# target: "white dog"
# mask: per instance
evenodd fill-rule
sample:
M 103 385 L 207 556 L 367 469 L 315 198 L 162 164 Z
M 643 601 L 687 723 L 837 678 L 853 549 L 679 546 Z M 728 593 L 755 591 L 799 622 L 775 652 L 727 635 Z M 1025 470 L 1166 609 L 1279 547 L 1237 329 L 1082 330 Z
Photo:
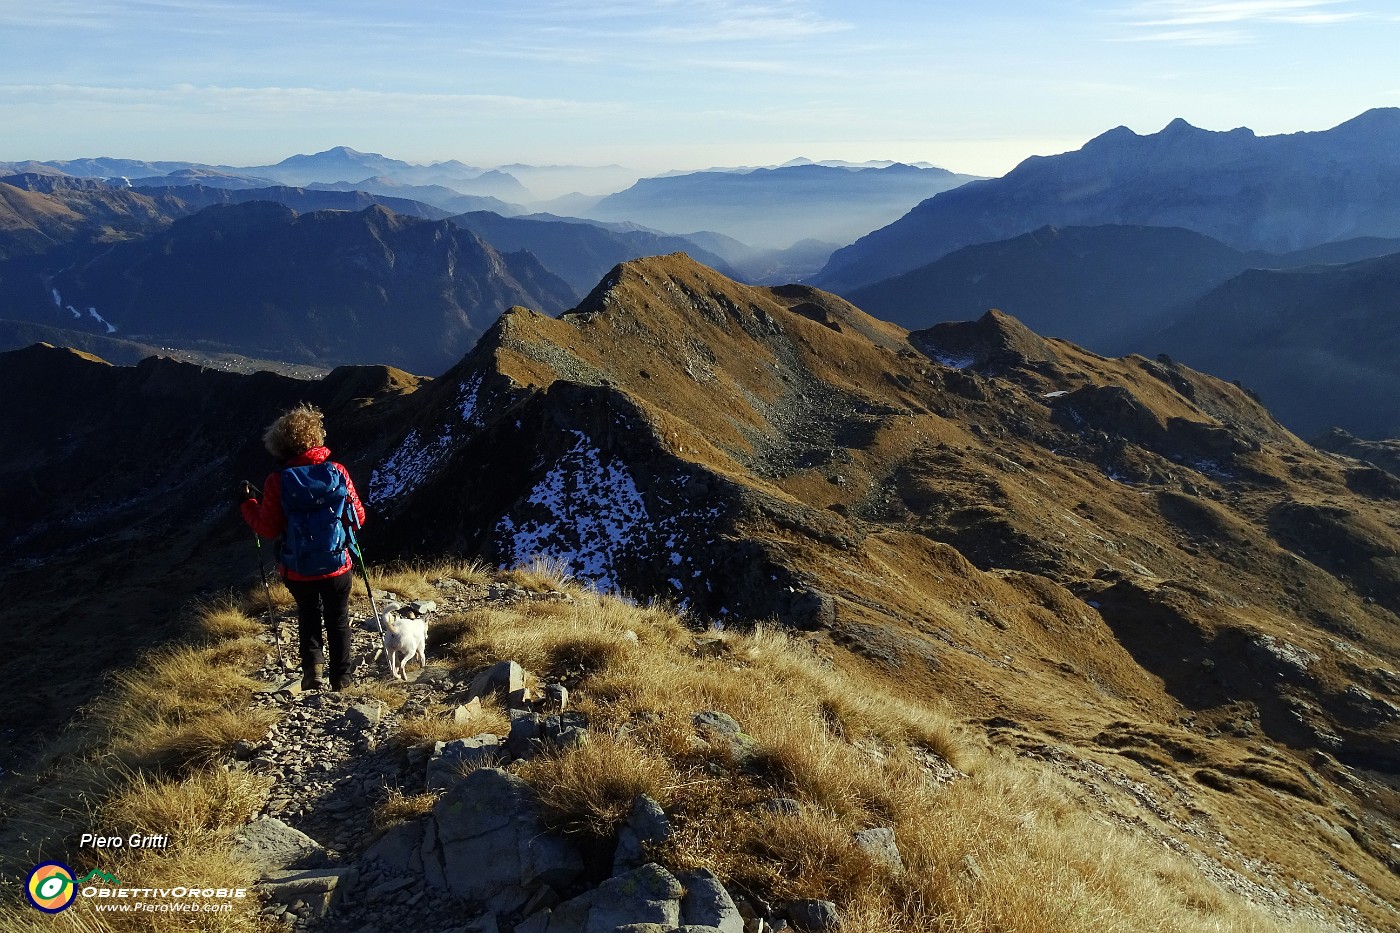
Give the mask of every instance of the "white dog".
M 427 621 L 426 617 L 401 616 L 397 610 L 389 610 L 384 617 L 383 645 L 389 664 L 391 675 L 397 679 L 407 680 L 405 666 L 409 660 L 416 659 L 422 668 L 426 666 L 425 656 Z

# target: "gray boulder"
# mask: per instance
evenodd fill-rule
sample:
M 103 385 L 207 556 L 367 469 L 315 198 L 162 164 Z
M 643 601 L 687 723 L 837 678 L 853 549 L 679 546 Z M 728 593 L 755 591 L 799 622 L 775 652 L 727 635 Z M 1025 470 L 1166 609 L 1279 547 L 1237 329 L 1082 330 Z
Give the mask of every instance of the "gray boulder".
M 488 733 L 444 743 L 437 743 L 432 757 L 427 764 L 426 777 L 426 786 L 429 791 L 449 788 L 462 778 L 463 773 L 479 767 L 488 767 L 496 763 L 505 753 L 498 736 Z
M 897 872 L 903 870 L 902 858 L 896 844 L 893 828 L 873 828 L 860 831 L 854 834 L 854 842 L 875 861 L 883 864 Z
M 341 882 L 349 870 L 343 869 L 314 869 L 270 872 L 255 888 L 265 902 L 290 906 L 300 901 L 309 906 L 312 916 L 323 919 L 332 909 Z
M 366 850 L 363 857 L 366 861 L 378 861 L 395 873 L 421 873 L 423 869 L 421 850 L 424 838 L 425 823 L 421 820 L 414 820 L 391 828 Z
M 305 834 L 276 818 L 270 817 L 251 822 L 235 836 L 235 855 L 257 867 L 265 878 L 271 873 L 288 868 L 319 868 L 328 864 L 325 848 Z
M 788 918 L 798 930 L 804 933 L 818 933 L 839 928 L 841 924 L 841 916 L 835 904 L 827 900 L 805 899 L 792 902 L 788 907 Z
M 440 883 L 458 897 L 488 901 L 500 912 L 509 912 L 494 900 L 504 895 L 507 901 L 519 897 L 518 908 L 529 898 L 523 887 L 531 884 L 568 885 L 584 871 L 582 857 L 566 840 L 548 831 L 539 820 L 535 793 L 523 780 L 498 769 L 484 768 L 470 773 L 453 787 L 434 806 L 422 848 L 428 883 L 434 884 L 435 872 L 427 870 L 428 862 L 440 867 Z
M 641 924 L 657 924 L 664 930 L 671 930 L 680 925 L 680 905 L 683 889 L 679 881 L 664 868 L 654 863 L 649 863 L 625 874 L 607 880 L 597 888 L 558 906 L 552 912 L 548 926 L 548 933 L 616 933 L 621 928 Z
M 524 671 L 516 661 L 501 661 L 482 671 L 473 679 L 468 692 L 468 698 L 479 698 L 493 692 L 509 695 L 525 689 Z
M 733 761 L 737 764 L 742 765 L 750 761 L 758 751 L 758 743 L 753 737 L 743 732 L 742 728 L 738 722 L 727 714 L 716 710 L 707 710 L 694 714 L 692 721 L 699 731 L 708 735 L 712 741 L 722 745 L 727 744 Z
M 385 705 L 376 699 L 350 706 L 345 712 L 342 722 L 345 727 L 354 730 L 361 730 L 369 728 L 380 723 L 386 711 Z
M 670 823 L 660 805 L 649 797 L 642 795 L 634 800 L 626 820 L 619 830 L 612 872 L 615 876 L 640 867 L 649 860 L 644 849 L 646 844 L 657 844 L 670 837 L 671 831 Z
M 681 916 L 684 924 L 694 927 L 714 928 L 723 933 L 744 933 L 744 920 L 733 900 L 716 875 L 706 870 L 681 873 L 677 877 L 685 889 L 681 904 Z

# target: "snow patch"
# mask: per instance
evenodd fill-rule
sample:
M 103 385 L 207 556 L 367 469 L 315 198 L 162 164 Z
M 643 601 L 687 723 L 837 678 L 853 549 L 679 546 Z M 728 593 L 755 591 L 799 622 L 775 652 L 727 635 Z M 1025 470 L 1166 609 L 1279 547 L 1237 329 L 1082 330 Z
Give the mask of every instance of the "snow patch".
M 59 289 L 51 287 L 50 293 L 54 307 L 61 310 L 66 309 L 75 319 L 80 320 L 84 317 L 84 312 L 70 304 L 65 304 Z M 107 334 L 117 333 L 117 327 L 104 319 L 97 311 L 95 307 L 87 307 L 86 314 L 98 323 L 104 326 Z
M 574 431 L 577 441 L 533 488 L 526 501 L 538 516 L 517 522 L 508 515 L 499 520 L 496 531 L 503 538 L 508 558 L 520 564 L 538 557 L 561 565 L 574 577 L 587 581 L 603 592 L 618 591 L 617 558 L 626 550 L 634 550 L 644 541 L 651 522 L 643 499 L 627 467 L 615 459 L 604 462 L 602 454 L 582 431 Z
M 111 334 L 117 332 L 117 328 L 101 316 L 94 307 L 89 307 L 87 310 L 88 315 L 106 328 L 106 333 Z
M 971 367 L 976 363 L 976 358 L 970 355 L 960 356 L 939 353 L 933 354 L 931 358 L 936 362 L 944 366 L 955 369 L 966 369 Z
M 418 487 L 441 466 L 455 444 L 469 437 L 472 432 L 459 436 L 455 424 L 450 422 L 442 426 L 439 436 L 430 439 L 423 436 L 417 428 L 411 429 L 398 446 L 371 474 L 368 501 L 375 505 L 394 499 Z M 470 430 L 485 426 L 480 407 L 481 374 L 475 374 L 461 384 L 453 407 Z
M 723 509 L 715 503 L 692 504 L 688 490 L 693 478 L 682 474 L 654 482 L 644 497 L 628 465 L 618 457 L 603 453 L 584 431 L 573 430 L 574 444 L 553 462 L 537 467 L 545 472 L 511 512 L 500 519 L 495 529 L 498 552 L 504 565 L 528 563 L 537 558 L 559 565 L 573 577 L 605 592 L 619 592 L 623 585 L 653 587 L 657 569 L 667 567 L 667 590 L 680 594 L 679 608 L 689 608 L 690 597 L 711 592 L 712 560 L 700 542 L 713 539 L 714 524 Z
M 372 471 L 370 482 L 369 502 L 375 504 L 393 499 L 417 487 L 433 472 L 445 457 L 451 445 L 452 437 L 450 430 L 432 440 L 425 440 L 416 428 L 411 429 L 399 446 L 384 462 Z
M 479 373 L 472 376 L 461 385 L 457 401 L 457 407 L 463 422 L 477 427 L 482 426 L 478 410 L 478 402 L 482 379 Z

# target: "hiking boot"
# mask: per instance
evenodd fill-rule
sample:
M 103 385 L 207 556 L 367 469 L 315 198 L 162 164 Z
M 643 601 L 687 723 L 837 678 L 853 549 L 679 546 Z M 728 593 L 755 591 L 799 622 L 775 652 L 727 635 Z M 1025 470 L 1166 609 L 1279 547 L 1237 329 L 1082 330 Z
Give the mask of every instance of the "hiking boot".
M 304 672 L 301 687 L 302 691 L 318 690 L 322 690 L 326 689 L 326 684 L 324 680 L 324 665 L 314 664 L 309 671 Z
M 348 689 L 354 684 L 353 678 L 349 673 L 336 676 L 332 680 L 332 689 L 338 692 Z

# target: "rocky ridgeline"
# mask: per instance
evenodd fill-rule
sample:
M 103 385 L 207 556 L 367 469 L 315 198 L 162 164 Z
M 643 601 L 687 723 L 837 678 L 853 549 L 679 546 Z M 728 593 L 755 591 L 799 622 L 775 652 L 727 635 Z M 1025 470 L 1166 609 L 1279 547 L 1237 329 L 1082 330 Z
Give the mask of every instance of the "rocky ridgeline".
M 619 831 L 610 866 L 544 824 L 535 791 L 509 768 L 545 749 L 578 746 L 589 741 L 586 717 L 567 710 L 568 692 L 562 685 L 529 686 L 534 680 L 514 661 L 504 660 L 478 671 L 458 675 L 436 665 L 409 674 L 408 699 L 397 708 L 355 693 L 300 692 L 272 662 L 258 674 L 270 684 L 252 702 L 279 715 L 262 743 L 240 743 L 229 767 L 272 776 L 272 792 L 259 814 L 237 835 L 238 854 L 258 867 L 262 915 L 294 930 L 363 933 L 395 929 L 449 933 L 667 933 L 761 933 L 786 930 L 818 931 L 838 928 L 841 916 L 832 902 L 811 899 L 776 905 L 729 891 L 719 878 L 706 871 L 673 873 L 647 856 L 672 833 L 665 811 L 652 799 L 638 796 Z M 392 741 L 406 721 L 446 709 L 464 729 L 490 693 L 509 708 L 510 732 L 464 735 L 457 740 L 406 747 Z M 500 584 L 477 588 L 444 578 L 430 607 L 444 611 L 572 598 L 560 592 L 539 593 Z M 705 709 L 694 714 L 695 742 L 727 743 L 738 761 L 753 753 L 753 741 L 731 716 Z M 441 793 L 429 813 L 380 831 L 374 813 L 394 792 L 408 797 L 427 791 Z M 379 675 L 384 663 L 373 616 L 361 620 L 352 635 L 361 683 Z M 892 829 L 871 829 L 857 835 L 855 842 L 877 858 L 901 864 Z M 767 805 L 777 812 L 800 813 L 800 802 L 780 797 Z

